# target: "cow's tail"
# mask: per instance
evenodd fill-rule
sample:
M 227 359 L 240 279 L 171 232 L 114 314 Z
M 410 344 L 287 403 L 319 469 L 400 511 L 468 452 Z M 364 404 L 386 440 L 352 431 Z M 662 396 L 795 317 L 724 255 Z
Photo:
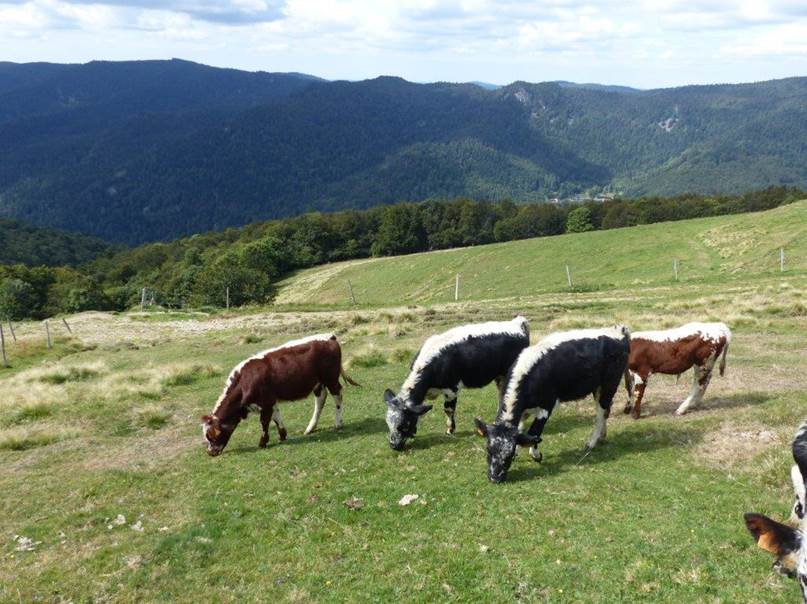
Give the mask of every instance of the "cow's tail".
M 729 341 L 727 340 L 722 350 L 721 359 L 719 367 L 719 371 L 721 378 L 725 373 L 727 352 L 729 347 Z
M 356 382 L 348 375 L 344 369 L 344 367 L 340 365 L 340 375 L 345 382 L 351 385 L 356 386 L 360 386 L 360 384 Z

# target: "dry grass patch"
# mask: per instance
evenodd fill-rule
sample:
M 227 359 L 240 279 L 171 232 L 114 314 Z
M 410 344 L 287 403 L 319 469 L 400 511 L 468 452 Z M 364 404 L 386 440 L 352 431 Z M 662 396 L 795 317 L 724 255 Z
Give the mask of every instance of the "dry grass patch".
M 21 451 L 48 445 L 63 440 L 74 438 L 80 434 L 77 428 L 61 424 L 47 423 L 40 423 L 29 426 L 18 426 L 6 429 L 0 431 L 0 450 L 8 450 Z
M 770 427 L 755 421 L 745 422 L 725 421 L 715 429 L 705 433 L 701 441 L 693 451 L 693 455 L 698 462 L 711 467 L 720 468 L 730 467 L 748 461 L 770 448 L 779 445 L 783 445 L 787 439 L 778 431 Z
M 161 383 L 166 386 L 170 387 L 175 386 L 189 385 L 201 379 L 218 376 L 222 373 L 219 367 L 208 363 L 204 364 L 197 363 L 189 365 L 179 365 L 169 366 L 163 369 L 164 374 L 161 378 Z

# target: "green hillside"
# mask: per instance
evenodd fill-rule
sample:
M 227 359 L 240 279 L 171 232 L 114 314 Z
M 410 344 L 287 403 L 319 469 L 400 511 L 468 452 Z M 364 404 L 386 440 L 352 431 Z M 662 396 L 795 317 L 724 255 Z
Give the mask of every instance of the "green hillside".
M 779 271 L 779 247 L 786 249 L 786 269 L 791 272 L 807 270 L 807 200 L 768 211 L 734 216 L 708 218 L 577 234 L 572 234 L 412 255 L 329 264 L 302 271 L 281 283 L 276 301 L 281 304 L 343 304 L 348 301 L 348 281 L 359 304 L 383 305 L 448 301 L 453 298 L 455 274 L 461 274 L 460 295 L 461 300 L 483 300 L 564 290 L 568 288 L 565 265 L 569 265 L 576 290 L 621 288 L 640 285 L 659 285 L 673 281 L 673 259 L 679 259 L 679 281 L 713 280 L 734 275 L 757 275 Z

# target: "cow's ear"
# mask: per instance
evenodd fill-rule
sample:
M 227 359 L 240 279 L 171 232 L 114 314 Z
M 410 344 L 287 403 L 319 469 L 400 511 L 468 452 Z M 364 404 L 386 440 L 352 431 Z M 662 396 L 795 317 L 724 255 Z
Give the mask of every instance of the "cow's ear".
M 209 415 L 205 415 L 201 417 L 201 421 L 205 424 L 212 424 L 213 422 L 213 417 Z
M 476 430 L 475 430 L 478 435 L 482 437 L 486 437 L 488 432 L 486 424 L 482 420 L 478 418 L 474 418 L 474 422 L 475 424 Z
M 517 444 L 521 446 L 535 446 L 541 442 L 541 438 L 539 436 L 521 433 L 519 432 L 517 435 L 516 440 Z
M 418 415 L 423 415 L 432 409 L 434 405 L 428 404 L 422 404 L 420 405 L 415 405 L 407 408 L 412 411 Z
M 392 404 L 395 399 L 395 395 L 390 389 L 386 389 L 384 392 L 384 399 L 385 403 L 389 405 Z
M 797 530 L 773 520 L 764 515 L 753 513 L 746 513 L 744 517 L 746 525 L 760 548 L 779 556 L 783 556 L 799 549 L 801 542 L 800 534 Z

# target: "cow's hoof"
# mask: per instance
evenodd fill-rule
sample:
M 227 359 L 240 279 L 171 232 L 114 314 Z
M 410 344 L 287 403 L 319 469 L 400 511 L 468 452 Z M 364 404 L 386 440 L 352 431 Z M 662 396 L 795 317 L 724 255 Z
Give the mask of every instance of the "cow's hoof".
M 259 448 L 267 448 L 268 443 L 268 439 L 264 439 L 262 438 L 259 442 Z
M 641 415 L 640 411 L 636 409 L 633 409 L 631 413 L 631 417 L 635 420 L 636 420 L 640 419 Z
M 287 431 L 285 430 L 281 430 L 283 431 L 279 431 L 279 440 L 282 442 L 287 440 Z
M 674 413 L 674 415 L 679 417 L 685 415 L 687 412 L 687 410 L 676 410 Z
M 316 430 L 316 428 L 312 428 L 310 429 L 306 429 L 303 434 L 305 435 L 303 436 L 307 436 L 315 432 Z
M 531 459 L 537 463 L 542 463 L 543 458 L 543 454 L 540 452 L 535 453 L 531 451 L 530 451 L 529 455 Z

